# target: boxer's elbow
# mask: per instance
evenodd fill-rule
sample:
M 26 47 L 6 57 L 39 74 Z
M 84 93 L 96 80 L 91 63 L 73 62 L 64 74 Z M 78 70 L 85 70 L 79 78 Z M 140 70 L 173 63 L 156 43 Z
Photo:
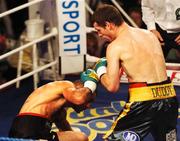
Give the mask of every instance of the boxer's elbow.
M 101 82 L 103 85 L 109 92 L 114 93 L 118 91 L 119 87 L 119 82 L 118 84 L 119 80 L 112 79 L 111 77 L 107 77 L 107 75 L 103 75 L 101 78 Z
M 119 86 L 114 85 L 110 85 L 105 88 L 109 91 L 109 92 L 114 93 L 118 91 L 119 87 Z
M 110 92 L 113 93 L 117 92 L 119 89 L 119 84 L 116 84 L 118 85 L 111 83 L 113 84 L 108 83 L 110 84 L 106 85 L 106 89 Z
M 85 103 L 85 100 L 81 99 L 77 100 L 75 103 L 76 105 L 80 105 Z
M 74 102 L 73 103 L 77 105 L 80 105 L 86 103 L 86 98 L 83 96 L 79 96 L 75 98 L 74 97 Z

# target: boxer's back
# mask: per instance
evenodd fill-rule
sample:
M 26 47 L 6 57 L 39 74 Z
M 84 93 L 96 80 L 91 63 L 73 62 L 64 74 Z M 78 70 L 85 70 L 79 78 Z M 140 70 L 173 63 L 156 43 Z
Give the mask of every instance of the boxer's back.
M 146 82 L 150 83 L 159 82 L 167 79 L 165 62 L 160 44 L 156 37 L 150 32 L 149 31 L 136 28 L 133 28 L 129 27 L 129 30 L 123 35 L 125 39 L 123 40 L 118 40 L 121 47 L 121 50 L 124 54 L 119 56 L 122 61 L 122 65 L 128 76 L 130 82 Z M 126 46 L 122 47 L 122 44 L 124 45 Z M 141 59 L 141 63 L 139 63 L 140 61 Z
M 68 81 L 55 81 L 42 86 L 43 87 L 40 87 L 33 92 L 31 94 L 27 99 L 22 107 L 20 111 L 20 113 L 35 113 L 44 115 L 48 117 L 51 116 L 52 113 L 63 105 L 67 101 L 63 98 L 62 94 L 64 89 L 70 87 L 74 87 L 74 85 L 72 82 Z

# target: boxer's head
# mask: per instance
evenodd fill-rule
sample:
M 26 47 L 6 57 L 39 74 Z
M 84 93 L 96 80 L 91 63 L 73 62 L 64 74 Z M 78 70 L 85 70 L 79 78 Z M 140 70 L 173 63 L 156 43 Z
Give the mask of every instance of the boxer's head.
M 118 9 L 111 5 L 105 4 L 101 6 L 94 12 L 94 13 L 92 17 L 92 22 L 93 24 L 96 23 L 100 26 L 105 27 L 107 22 L 112 23 L 117 26 L 120 26 L 123 22 L 124 21 Z
M 83 88 L 84 86 L 83 82 L 79 81 L 81 80 L 77 80 L 73 82 L 75 86 L 76 89 Z M 88 103 L 94 101 L 94 100 L 96 96 L 97 88 L 94 93 L 90 94 L 89 95 L 88 99 L 90 100 L 86 102 Z

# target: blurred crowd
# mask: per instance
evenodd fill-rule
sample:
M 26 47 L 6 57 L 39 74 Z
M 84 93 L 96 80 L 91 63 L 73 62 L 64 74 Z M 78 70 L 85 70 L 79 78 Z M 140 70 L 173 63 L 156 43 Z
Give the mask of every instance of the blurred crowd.
M 139 28 L 150 30 L 147 26 L 144 19 L 143 18 L 143 13 L 142 9 L 143 9 L 141 0 L 116 0 L 116 1 L 124 10 L 128 15 L 134 22 Z M 175 45 L 172 43 L 172 45 L 167 47 L 162 44 L 162 47 L 164 55 L 166 62 L 173 63 L 180 63 L 180 45 Z M 105 56 L 106 48 L 106 47 L 108 44 L 108 42 L 104 41 L 103 40 L 98 38 L 98 42 L 100 42 L 98 47 L 99 53 L 98 52 L 99 57 L 101 57 Z M 93 10 L 94 10 L 103 3 L 110 4 L 114 4 L 109 0 L 103 0 L 99 1 L 93 0 L 89 0 L 89 4 L 92 9 Z M 180 30 L 180 20 L 176 20 L 179 22 L 179 26 L 177 30 L 178 31 Z M 144 17 L 148 17 L 151 15 L 147 15 L 144 11 Z M 123 18 L 128 21 L 125 21 L 130 24 L 131 26 L 131 24 L 127 19 L 126 17 Z M 152 8 L 150 4 L 148 8 L 148 9 Z M 148 1 L 148 2 L 151 0 L 144 0 L 145 2 Z M 163 4 L 162 5 L 162 7 L 166 7 Z M 161 6 L 159 5 L 158 5 L 160 9 L 161 9 Z M 180 33 L 178 32 L 176 34 L 177 35 Z M 174 2 L 175 4 L 175 1 L 172 1 L 172 3 Z M 172 42 L 170 41 L 168 40 L 167 42 Z M 150 20 L 154 20 L 155 21 L 154 19 L 150 19 Z M 97 55 L 97 53 L 93 55 Z M 164 41 L 166 38 L 165 36 Z M 159 10 L 158 13 L 160 13 Z M 92 26 L 90 24 L 88 25 Z M 164 4 L 166 4 L 165 2 Z M 163 10 L 162 12 L 164 12 Z M 155 11 L 154 13 L 156 13 Z M 173 20 L 172 22 L 174 22 Z M 92 22 L 88 22 L 90 23 Z M 94 34 L 93 32 L 92 34 Z M 161 36 L 163 36 L 162 34 Z M 166 42 L 165 40 L 164 42 Z M 89 16 L 90 18 L 90 15 Z
M 26 8 L 22 10 L 0 19 L 0 55 L 1 55 L 17 47 L 19 39 L 25 28 L 25 24 L 24 23 L 28 18 L 28 8 Z M 140 0 L 116 0 L 116 1 L 124 10 L 139 28 L 148 29 L 148 28 L 143 19 L 142 6 L 142 1 Z M 87 33 L 87 54 L 97 57 L 104 57 L 106 53 L 106 48 L 108 44 L 109 43 L 105 40 L 99 38 L 96 32 L 89 32 L 91 33 Z M 0 84 L 5 82 L 5 81 L 10 79 L 16 76 L 9 76 L 9 74 L 16 74 L 16 68 L 13 67 L 9 61 L 10 60 L 0 60 Z M 5 11 L 28 2 L 28 0 L 1 0 L 0 3 L 0 11 L 1 13 Z M 169 51 L 167 55 L 165 55 L 166 62 L 180 63 L 180 50 L 172 47 Z M 109 0 L 86 0 L 86 1 L 89 5 L 93 11 L 99 6 L 102 4 L 114 4 Z M 87 14 L 86 14 L 88 18 L 87 22 L 87 26 L 92 26 L 91 23 L 91 15 L 87 10 Z M 130 24 L 127 20 L 126 22 Z

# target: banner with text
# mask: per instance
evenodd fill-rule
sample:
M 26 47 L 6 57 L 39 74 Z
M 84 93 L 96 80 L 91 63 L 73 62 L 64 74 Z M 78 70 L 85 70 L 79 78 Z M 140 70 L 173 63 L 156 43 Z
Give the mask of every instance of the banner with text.
M 84 54 L 86 54 L 86 26 L 85 7 L 85 1 L 83 0 L 57 0 L 57 11 L 58 19 L 59 39 L 59 54 L 61 59 L 59 60 L 63 61 L 64 59 L 63 60 L 64 56 L 66 59 L 66 63 L 59 63 L 61 64 L 60 68 L 61 72 L 61 74 L 73 73 L 83 71 L 84 67 Z M 73 63 L 79 66 L 72 68 Z M 65 64 L 65 66 L 62 65 Z M 80 62 L 78 63 L 75 62 Z

